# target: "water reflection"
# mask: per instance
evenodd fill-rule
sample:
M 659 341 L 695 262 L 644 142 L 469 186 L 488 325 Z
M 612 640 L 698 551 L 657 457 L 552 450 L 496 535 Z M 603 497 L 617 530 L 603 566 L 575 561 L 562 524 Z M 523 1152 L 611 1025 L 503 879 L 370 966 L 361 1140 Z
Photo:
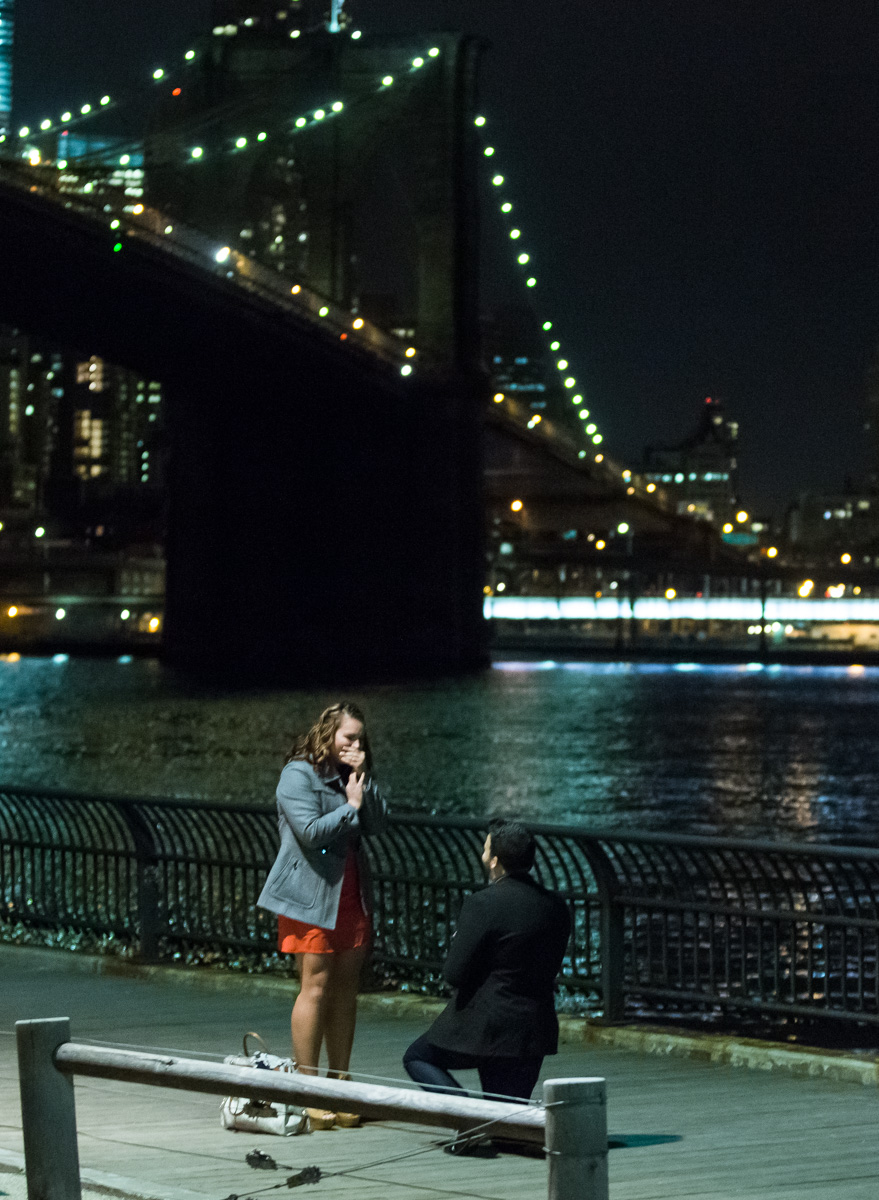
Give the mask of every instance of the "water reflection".
M 368 711 L 379 770 L 396 804 L 423 810 L 482 814 L 495 809 L 550 820 L 695 832 L 875 841 L 879 751 L 875 735 L 879 713 L 879 668 L 781 667 L 573 663 L 548 661 L 535 663 L 503 662 L 478 679 L 358 690 L 351 695 Z M 8 782 L 118 793 L 223 798 L 269 806 L 287 738 L 336 695 L 320 692 L 241 693 L 193 688 L 153 661 L 7 658 L 0 663 L 0 775 Z

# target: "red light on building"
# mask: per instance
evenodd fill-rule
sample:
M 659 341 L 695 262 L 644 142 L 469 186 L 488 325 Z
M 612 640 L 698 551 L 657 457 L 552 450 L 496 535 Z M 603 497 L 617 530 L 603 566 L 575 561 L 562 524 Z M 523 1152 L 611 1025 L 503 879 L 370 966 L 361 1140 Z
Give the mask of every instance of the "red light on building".
M 176 97 L 180 95 L 182 91 L 182 90 L 179 86 L 172 91 L 172 95 Z

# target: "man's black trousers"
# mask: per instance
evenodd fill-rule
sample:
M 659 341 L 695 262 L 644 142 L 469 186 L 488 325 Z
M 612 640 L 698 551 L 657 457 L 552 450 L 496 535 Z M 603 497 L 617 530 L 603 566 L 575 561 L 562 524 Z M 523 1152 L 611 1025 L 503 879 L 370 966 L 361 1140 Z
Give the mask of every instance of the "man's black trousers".
M 417 1083 L 429 1086 L 431 1091 L 459 1094 L 465 1091 L 450 1073 L 451 1069 L 477 1069 L 485 1098 L 502 1097 L 514 1097 L 525 1101 L 529 1100 L 538 1078 L 543 1058 L 497 1058 L 480 1056 L 437 1047 L 423 1035 L 409 1046 L 404 1056 L 403 1065 L 410 1077 Z

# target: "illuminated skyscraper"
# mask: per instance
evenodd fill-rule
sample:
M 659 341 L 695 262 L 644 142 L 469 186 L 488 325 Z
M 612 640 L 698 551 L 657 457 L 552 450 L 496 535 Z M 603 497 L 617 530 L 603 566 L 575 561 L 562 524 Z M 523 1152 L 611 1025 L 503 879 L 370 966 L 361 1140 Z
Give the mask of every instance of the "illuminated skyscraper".
M 12 94 L 12 64 L 14 21 L 14 0 L 0 0 L 0 135 L 7 135 L 11 128 Z

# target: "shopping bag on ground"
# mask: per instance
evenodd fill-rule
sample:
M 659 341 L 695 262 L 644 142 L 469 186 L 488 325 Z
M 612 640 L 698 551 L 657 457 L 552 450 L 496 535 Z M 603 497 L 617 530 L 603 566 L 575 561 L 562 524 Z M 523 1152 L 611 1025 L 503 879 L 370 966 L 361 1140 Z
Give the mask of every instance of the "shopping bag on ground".
M 223 1099 L 220 1110 L 222 1127 L 228 1130 L 285 1136 L 293 1136 L 308 1131 L 308 1119 L 304 1109 L 295 1105 L 230 1096 Z M 292 1060 L 278 1057 L 270 1053 L 263 1040 L 258 1034 L 250 1032 L 243 1036 L 243 1055 L 228 1056 L 223 1060 L 226 1064 L 287 1073 L 295 1070 Z M 264 1048 L 251 1053 L 248 1049 L 248 1038 L 257 1042 Z

